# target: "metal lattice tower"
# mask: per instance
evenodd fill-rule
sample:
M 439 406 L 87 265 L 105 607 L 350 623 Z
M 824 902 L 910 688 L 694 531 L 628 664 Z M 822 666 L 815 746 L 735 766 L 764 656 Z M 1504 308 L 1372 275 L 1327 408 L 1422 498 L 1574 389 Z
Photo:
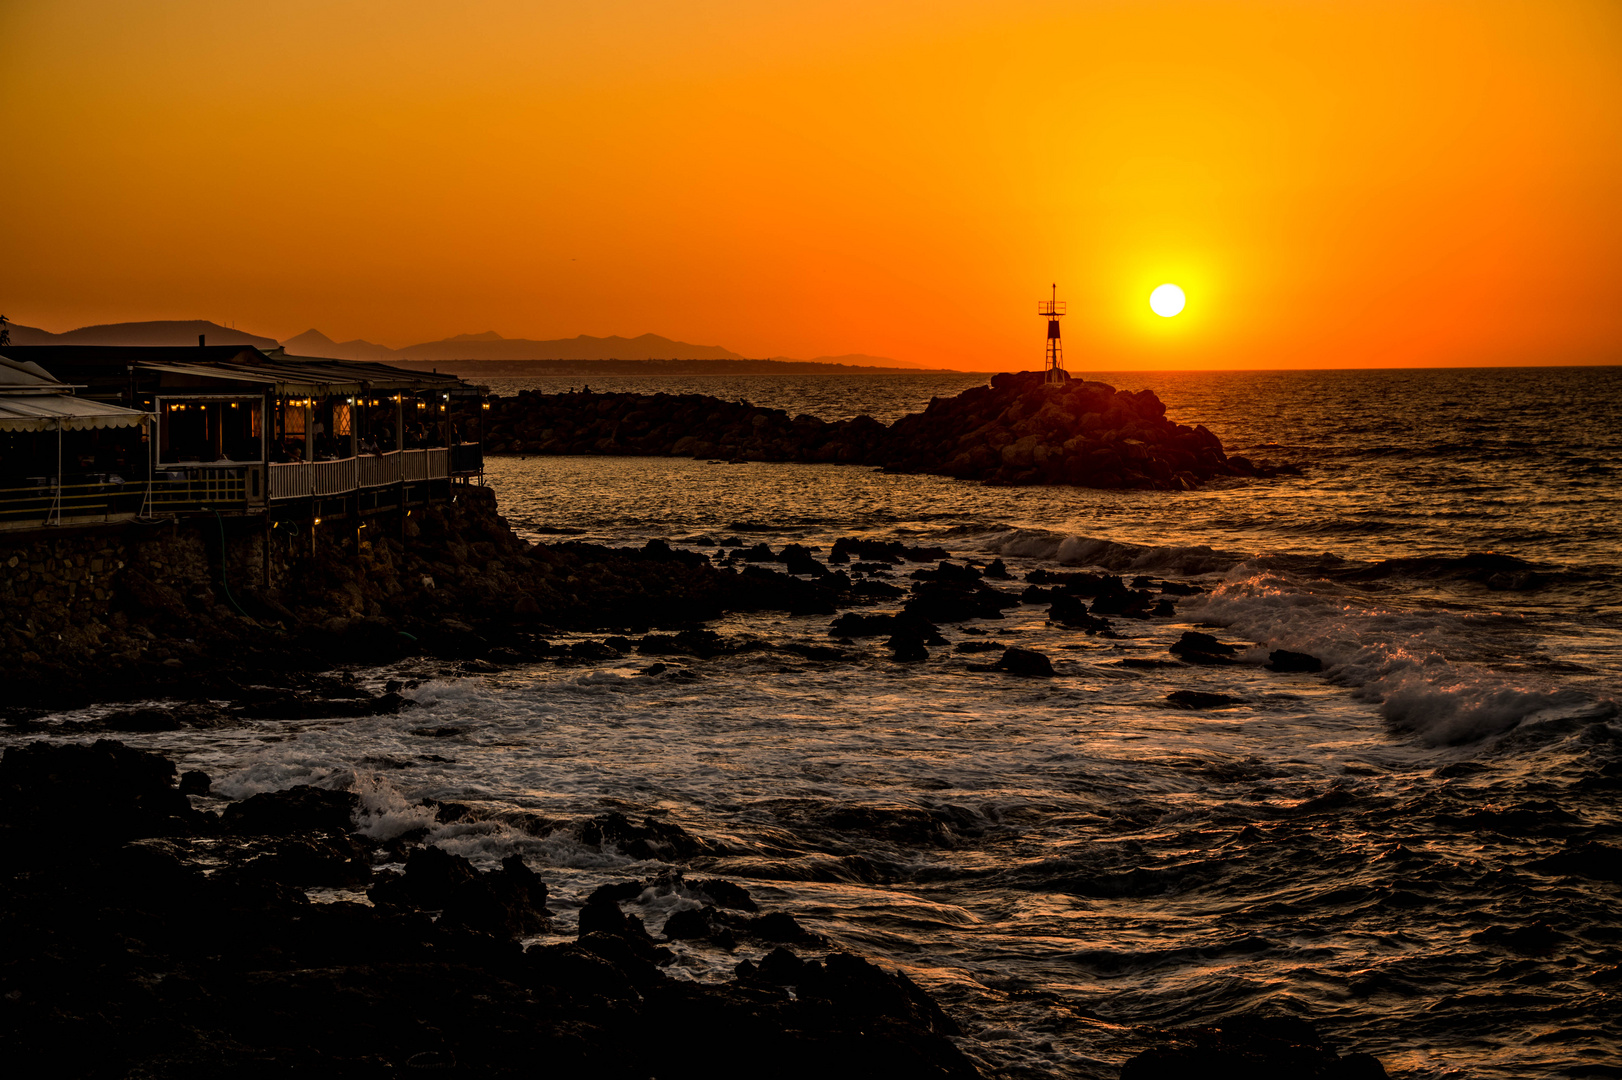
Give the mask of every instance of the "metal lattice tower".
M 1068 380 L 1069 376 L 1063 366 L 1062 346 L 1059 317 L 1066 313 L 1066 303 L 1057 300 L 1056 283 L 1052 287 L 1052 298 L 1047 301 L 1041 301 L 1038 306 L 1039 314 L 1047 317 L 1047 338 L 1045 356 L 1045 382 L 1051 384 L 1062 383 Z

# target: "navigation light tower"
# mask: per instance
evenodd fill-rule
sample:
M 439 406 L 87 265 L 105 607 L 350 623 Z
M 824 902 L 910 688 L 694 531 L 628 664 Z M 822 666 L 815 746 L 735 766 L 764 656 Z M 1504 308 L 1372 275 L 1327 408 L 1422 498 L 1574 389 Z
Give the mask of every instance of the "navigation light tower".
M 1045 384 L 1061 384 L 1067 381 L 1069 377 L 1063 366 L 1062 347 L 1059 317 L 1066 313 L 1066 303 L 1057 300 L 1056 283 L 1052 287 L 1052 299 L 1039 302 L 1039 314 L 1047 317 L 1047 339 L 1045 355 Z

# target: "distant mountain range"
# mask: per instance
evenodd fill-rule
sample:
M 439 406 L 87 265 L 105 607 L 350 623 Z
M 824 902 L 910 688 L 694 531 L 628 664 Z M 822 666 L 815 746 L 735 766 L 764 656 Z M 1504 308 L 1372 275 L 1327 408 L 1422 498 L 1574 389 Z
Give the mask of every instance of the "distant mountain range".
M 814 358 L 808 362 L 782 356 L 753 360 L 719 346 L 690 344 L 647 333 L 634 338 L 581 336 L 552 340 L 508 339 L 493 331 L 460 335 L 397 349 L 359 339 L 337 342 L 314 328 L 281 342 L 202 320 L 117 323 L 85 327 L 58 334 L 12 323 L 11 342 L 17 345 L 79 345 L 190 346 L 203 334 L 209 345 L 241 345 L 264 349 L 284 348 L 288 355 L 401 364 L 522 364 L 539 361 L 558 373 L 588 373 L 597 368 L 574 366 L 580 362 L 659 362 L 672 373 L 743 372 L 737 362 L 747 362 L 749 370 L 780 371 L 787 365 L 810 365 L 813 370 L 881 369 L 891 371 L 943 370 L 906 366 L 887 358 L 856 354 Z
M 257 348 L 276 348 L 279 344 L 275 339 L 246 333 L 203 320 L 185 320 L 120 323 L 88 326 L 58 334 L 17 324 L 10 324 L 10 341 L 16 345 L 147 346 L 178 347 L 198 344 L 198 335 L 205 335 L 209 345 L 239 345 Z
M 362 340 L 336 342 L 313 328 L 282 343 L 289 354 L 390 362 L 407 360 L 444 362 L 469 360 L 492 361 L 556 360 L 744 359 L 741 355 L 718 346 L 694 345 L 648 333 L 634 338 L 614 336 L 600 338 L 583 335 L 568 339 L 549 340 L 507 339 L 492 331 L 458 336 L 395 349 Z

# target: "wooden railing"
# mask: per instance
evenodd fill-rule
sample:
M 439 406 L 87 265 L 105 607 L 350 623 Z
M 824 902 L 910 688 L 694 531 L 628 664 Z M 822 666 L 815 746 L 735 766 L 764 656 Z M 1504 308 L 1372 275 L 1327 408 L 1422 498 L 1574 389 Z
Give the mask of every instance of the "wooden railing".
M 451 451 L 448 447 L 399 451 L 334 460 L 302 463 L 274 463 L 269 466 L 271 499 L 340 495 L 360 489 L 447 478 L 451 475 L 450 463 Z

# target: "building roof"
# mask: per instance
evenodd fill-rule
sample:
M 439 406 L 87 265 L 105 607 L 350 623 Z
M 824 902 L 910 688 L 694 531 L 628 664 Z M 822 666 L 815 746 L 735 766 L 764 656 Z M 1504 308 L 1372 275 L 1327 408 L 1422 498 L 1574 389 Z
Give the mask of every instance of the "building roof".
M 151 414 L 74 396 L 68 393 L 23 395 L 0 395 L 0 431 L 46 431 L 128 427 L 139 425 L 151 418 Z
M 0 354 L 0 395 L 28 395 L 62 393 L 69 388 L 36 363 L 13 360 Z
M 30 361 L 56 374 L 84 375 L 95 383 L 114 383 L 132 372 L 145 371 L 198 378 L 200 386 L 225 381 L 266 388 L 276 393 L 313 396 L 399 390 L 412 391 L 465 392 L 470 388 L 456 376 L 411 370 L 380 363 L 311 358 L 296 358 L 240 346 L 154 347 L 87 346 L 34 346 L 8 349 L 6 354 L 16 360 Z

